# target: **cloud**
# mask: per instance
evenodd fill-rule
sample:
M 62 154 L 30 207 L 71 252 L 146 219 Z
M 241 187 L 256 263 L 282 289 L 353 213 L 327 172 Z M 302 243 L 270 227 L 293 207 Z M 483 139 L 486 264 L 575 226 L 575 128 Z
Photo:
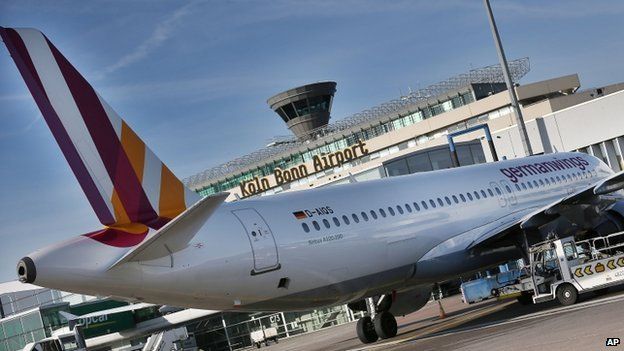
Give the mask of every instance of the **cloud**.
M 4 131 L 0 132 L 0 139 L 3 139 L 9 137 L 13 137 L 28 133 L 37 123 L 38 121 L 42 119 L 42 117 L 41 113 L 37 113 L 35 117 L 30 120 L 28 124 L 16 130 L 12 130 L 6 131 L 6 128 Z
M 191 2 L 177 9 L 167 18 L 156 26 L 152 34 L 133 51 L 119 59 L 118 61 L 104 69 L 101 75 L 109 74 L 130 65 L 143 59 L 169 39 L 176 28 L 181 19 L 190 13 L 190 9 L 195 3 Z
M 31 95 L 29 94 L 9 94 L 7 95 L 0 95 L 0 101 L 22 101 L 31 99 Z

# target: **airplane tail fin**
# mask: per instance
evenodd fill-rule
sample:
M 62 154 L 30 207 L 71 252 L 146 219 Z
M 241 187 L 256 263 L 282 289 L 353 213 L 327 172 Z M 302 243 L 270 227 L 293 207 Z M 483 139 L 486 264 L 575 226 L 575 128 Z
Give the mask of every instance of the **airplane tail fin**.
M 86 80 L 41 32 L 35 29 L 0 28 L 0 34 L 51 131 L 101 223 L 107 226 L 105 235 L 99 232 L 92 233 L 94 238 L 116 236 L 115 232 L 147 235 L 148 227 L 158 229 L 200 199 L 199 195 L 188 189 L 146 145 L 128 125 L 102 98 Z M 108 240 L 108 244 L 116 246 L 131 246 L 136 240 L 115 242 Z

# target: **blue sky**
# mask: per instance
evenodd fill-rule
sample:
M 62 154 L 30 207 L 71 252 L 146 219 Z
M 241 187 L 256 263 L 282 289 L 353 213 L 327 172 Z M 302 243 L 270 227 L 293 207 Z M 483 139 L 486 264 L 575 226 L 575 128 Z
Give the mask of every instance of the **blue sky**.
M 0 25 L 8 27 L 35 27 L 41 29 L 178 176 L 185 177 L 259 148 L 272 136 L 290 134 L 280 119 L 266 106 L 267 97 L 296 85 L 323 80 L 336 80 L 338 85 L 332 116 L 338 119 L 416 89 L 476 67 L 498 63 L 482 0 L 452 1 L 170 1 L 56 1 L 0 1 Z M 0 45 L 0 268 L 0 281 L 13 280 L 16 260 L 36 248 L 101 227 L 39 113 L 5 47 Z M 624 2 L 618 1 L 491 1 L 509 59 L 530 56 L 532 68 L 523 83 L 578 72 L 584 88 L 624 81 L 622 63 L 624 56 Z

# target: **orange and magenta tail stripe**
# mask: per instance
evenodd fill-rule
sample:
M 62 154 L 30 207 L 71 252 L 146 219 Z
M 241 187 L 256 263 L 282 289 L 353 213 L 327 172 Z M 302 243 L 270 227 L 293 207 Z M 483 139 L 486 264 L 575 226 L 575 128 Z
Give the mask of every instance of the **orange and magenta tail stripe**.
M 96 92 L 93 88 L 42 33 L 33 29 L 12 29 L 0 27 L 0 34 L 62 151 L 100 221 L 107 226 L 138 223 L 157 229 L 198 200 L 199 196 L 186 188 L 106 102 Z

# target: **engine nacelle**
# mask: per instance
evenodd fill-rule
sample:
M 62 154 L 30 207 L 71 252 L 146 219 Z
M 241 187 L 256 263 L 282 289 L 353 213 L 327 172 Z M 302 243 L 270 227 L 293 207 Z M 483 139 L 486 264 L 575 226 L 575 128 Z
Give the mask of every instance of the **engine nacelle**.
M 423 285 L 411 289 L 399 292 L 396 293 L 393 301 L 389 310 L 394 316 L 403 316 L 418 310 L 422 308 L 430 299 L 432 290 L 432 285 L 421 286 Z
M 380 299 L 375 298 L 376 308 L 377 312 L 388 311 L 397 316 L 403 316 L 420 309 L 427 303 L 430 298 L 432 289 L 432 285 L 422 285 L 410 289 L 387 294 L 379 298 Z M 347 305 L 352 311 L 367 311 L 366 299 L 356 301 L 352 302 Z
M 600 236 L 605 236 L 614 233 L 624 231 L 624 201 L 619 201 L 611 205 L 601 212 L 600 217 L 596 222 L 598 222 L 594 225 L 593 230 Z

